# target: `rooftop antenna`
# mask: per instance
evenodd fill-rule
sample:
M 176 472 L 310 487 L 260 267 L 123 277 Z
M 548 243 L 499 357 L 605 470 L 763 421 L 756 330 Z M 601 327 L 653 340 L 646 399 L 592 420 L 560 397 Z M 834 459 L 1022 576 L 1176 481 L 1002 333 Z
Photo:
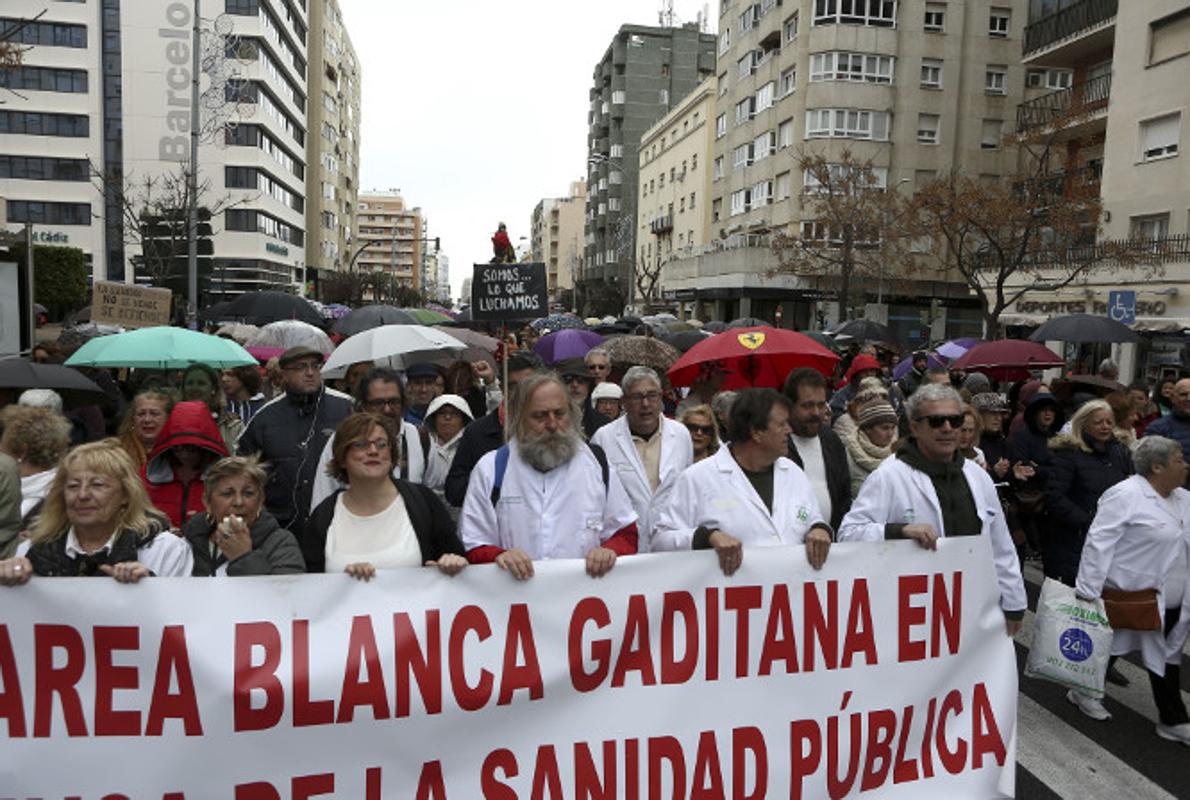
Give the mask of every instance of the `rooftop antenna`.
M 674 10 L 674 5 L 673 0 L 662 0 L 661 5 L 661 9 L 659 13 L 659 25 L 663 27 L 675 27 L 677 19 Z
M 704 33 L 709 32 L 709 5 L 705 2 L 699 17 L 699 30 Z

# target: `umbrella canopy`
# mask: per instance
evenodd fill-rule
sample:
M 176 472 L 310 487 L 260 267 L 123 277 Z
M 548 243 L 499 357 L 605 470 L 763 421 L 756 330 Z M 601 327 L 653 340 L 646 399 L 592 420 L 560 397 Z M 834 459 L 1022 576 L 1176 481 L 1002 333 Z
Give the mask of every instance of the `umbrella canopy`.
M 293 294 L 275 291 L 245 293 L 231 301 L 222 310 L 222 317 L 259 325 L 263 325 L 280 320 L 296 320 L 317 326 L 322 324 L 323 318 L 313 306 L 303 298 Z
M 613 367 L 621 370 L 637 365 L 649 367 L 660 373 L 665 372 L 681 355 L 674 347 L 656 338 L 643 336 L 624 335 L 605 342 L 604 347 L 608 351 Z
M 670 321 L 665 323 L 665 328 L 669 334 L 692 331 L 700 331 L 701 327 L 688 321 Z
M 950 364 L 950 368 L 973 372 L 981 372 L 999 380 L 1015 380 L 1027 378 L 1032 371 L 1066 366 L 1064 360 L 1042 344 L 1024 340 L 998 340 L 975 346 Z
M 531 325 L 534 329 L 539 331 L 543 330 L 556 331 L 567 329 L 584 329 L 586 326 L 584 322 L 576 316 L 569 314 L 560 314 L 552 314 L 546 317 L 537 319 L 532 321 Z
M 741 317 L 727 323 L 725 329 L 731 329 L 761 327 L 768 326 L 770 323 L 755 317 Z
M 895 380 L 900 380 L 912 369 L 913 353 L 902 359 L 893 369 L 892 375 Z M 946 360 L 940 357 L 938 353 L 931 351 L 927 351 L 927 369 L 944 369 L 948 366 Z
M 1054 317 L 1045 322 L 1030 335 L 1029 340 L 1036 342 L 1055 341 L 1085 343 L 1133 343 L 1139 340 L 1138 334 L 1126 326 L 1107 317 L 1088 314 L 1073 314 L 1065 316 Z
M 613 323 L 603 323 L 594 326 L 591 330 L 607 339 L 609 336 L 622 335 L 630 333 L 631 329 L 626 326 Z
M 257 326 L 244 323 L 233 323 L 224 324 L 216 330 L 216 335 L 232 339 L 243 344 L 260 330 Z
M 342 378 L 353 363 L 370 361 L 379 366 L 388 366 L 395 369 L 402 370 L 415 363 L 428 361 L 442 363 L 457 359 L 466 348 L 463 342 L 439 328 L 416 325 L 386 325 L 362 332 L 345 340 L 333 352 L 323 368 L 323 376 L 330 378 Z
M 101 402 L 108 397 L 95 382 L 71 367 L 53 364 L 38 364 L 21 357 L 0 358 L 0 388 L 18 390 L 35 388 L 52 389 L 61 395 L 66 406 L 84 405 Z
M 719 369 L 726 370 L 722 388 L 733 389 L 756 387 L 780 388 L 791 371 L 800 367 L 811 367 L 826 375 L 830 375 L 839 359 L 836 354 L 804 335 L 793 331 L 763 326 L 724 331 L 691 348 L 667 371 L 674 386 L 689 386 L 709 370 Z
M 420 308 L 406 307 L 400 309 L 413 318 L 415 324 L 428 325 L 435 325 L 447 322 L 453 322 L 453 318 L 441 312 L 425 308 Z
M 953 360 L 958 358 L 977 345 L 984 344 L 986 340 L 975 338 L 958 338 L 946 342 L 935 349 L 936 354 L 946 359 Z
M 218 369 L 257 364 L 256 360 L 240 345 L 232 340 L 176 327 L 161 326 L 140 329 L 93 339 L 88 342 L 66 361 L 67 366 L 144 368 L 149 369 L 181 369 L 198 362 Z
M 551 365 L 569 358 L 583 357 L 593 348 L 603 343 L 603 337 L 592 331 L 573 329 L 565 329 L 545 335 L 535 343 L 531 349 Z
M 296 346 L 304 346 L 313 347 L 328 356 L 334 349 L 334 345 L 330 338 L 321 328 L 295 320 L 284 320 L 263 325 L 247 342 L 246 346 L 254 348 L 279 348 L 283 351 Z
M 667 343 L 671 345 L 681 353 L 687 352 L 690 348 L 706 339 L 708 336 L 700 331 L 692 330 L 671 333 L 661 338 Z
M 727 323 L 716 320 L 703 323 L 702 330 L 714 333 L 720 333 L 728 329 Z
M 1093 388 L 1095 394 L 1102 396 L 1118 391 L 1124 391 L 1126 387 L 1118 381 L 1113 380 L 1096 375 L 1085 374 L 1067 376 L 1066 380 L 1071 384 L 1084 387 L 1089 387 Z
M 497 339 L 467 328 L 450 328 L 449 334 L 466 345 L 466 349 L 459 357 L 471 362 L 485 360 L 496 366 L 494 356 L 499 346 L 499 342 Z
M 115 326 L 98 323 L 88 323 L 64 329 L 57 339 L 58 344 L 63 348 L 69 350 L 78 347 L 94 338 L 122 333 L 124 329 L 119 326 Z
M 832 328 L 830 332 L 836 336 L 846 336 L 852 339 L 868 342 L 875 342 L 898 343 L 898 339 L 888 326 L 866 319 L 856 319 L 847 321 Z
M 813 331 L 811 332 L 803 332 L 804 335 L 832 352 L 839 353 L 841 349 L 840 344 L 827 334 L 821 331 Z
M 351 311 L 337 320 L 332 329 L 334 333 L 349 337 L 366 330 L 384 325 L 397 324 L 422 324 L 414 315 L 403 309 L 391 305 L 377 304 L 362 307 Z

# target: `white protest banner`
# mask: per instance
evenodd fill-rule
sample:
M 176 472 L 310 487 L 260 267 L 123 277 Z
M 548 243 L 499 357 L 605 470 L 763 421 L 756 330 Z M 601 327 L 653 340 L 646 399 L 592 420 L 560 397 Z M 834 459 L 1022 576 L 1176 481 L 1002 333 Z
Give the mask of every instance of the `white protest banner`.
M 579 561 L 538 563 L 535 578 L 519 584 L 495 566 L 471 567 L 450 579 L 430 569 L 395 570 L 364 584 L 340 575 L 215 579 L 148 579 L 130 586 L 103 579 L 34 579 L 24 587 L 0 589 L 0 797 L 105 800 L 335 798 L 604 798 L 608 800 L 816 798 L 865 794 L 894 798 L 1011 797 L 1015 763 L 1017 677 L 1014 653 L 1000 612 L 987 537 L 943 539 L 934 553 L 907 542 L 837 545 L 820 573 L 809 568 L 802 548 L 748 549 L 740 572 L 725 579 L 712 553 L 660 554 L 621 559 L 607 578 L 590 579 Z

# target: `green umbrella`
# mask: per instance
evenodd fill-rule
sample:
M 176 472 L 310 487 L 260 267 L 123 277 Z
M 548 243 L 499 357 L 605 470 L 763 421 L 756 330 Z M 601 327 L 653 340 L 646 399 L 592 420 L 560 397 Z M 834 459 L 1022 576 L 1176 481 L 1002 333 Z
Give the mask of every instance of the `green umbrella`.
M 232 340 L 175 327 L 162 326 L 135 330 L 124 333 L 91 339 L 66 361 L 67 366 L 84 367 L 121 367 L 155 369 L 182 369 L 196 362 L 219 368 L 254 365 L 258 362 L 245 349 Z
M 400 309 L 415 318 L 418 324 L 430 326 L 441 324 L 447 322 L 453 322 L 452 318 L 445 314 L 428 309 L 420 308 L 407 308 Z

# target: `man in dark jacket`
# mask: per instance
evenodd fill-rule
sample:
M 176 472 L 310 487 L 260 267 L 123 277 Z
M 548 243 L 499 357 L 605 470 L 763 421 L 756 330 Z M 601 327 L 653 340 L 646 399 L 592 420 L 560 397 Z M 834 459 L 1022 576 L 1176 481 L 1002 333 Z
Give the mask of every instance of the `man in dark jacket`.
M 582 428 L 585 437 L 589 439 L 604 425 L 608 424 L 611 420 L 594 409 L 590 399 L 591 392 L 597 380 L 590 375 L 584 359 L 573 358 L 562 361 L 556 369 L 566 386 L 568 393 L 574 402 L 578 403 L 582 411 Z
M 1157 435 L 1172 439 L 1181 445 L 1185 457 L 1190 458 L 1190 378 L 1181 378 L 1174 386 L 1172 397 L 1172 414 L 1155 419 L 1145 428 L 1145 435 Z M 1185 485 L 1190 489 L 1190 477 Z
M 792 432 L 789 442 L 789 458 L 803 470 L 810 482 L 823 515 L 835 531 L 852 504 L 850 473 L 845 446 L 828 424 L 830 416 L 826 401 L 827 383 L 822 374 L 812 368 L 802 368 L 793 371 L 786 380 L 783 391 L 793 405 L 793 413 L 790 418 Z
M 901 379 L 897 384 L 902 393 L 903 397 L 907 398 L 925 381 L 928 364 L 928 354 L 924 351 L 913 352 L 911 368 Z
M 302 543 L 319 456 L 335 427 L 353 411 L 351 398 L 324 386 L 321 377 L 322 353 L 310 347 L 298 346 L 284 352 L 278 362 L 283 374 L 285 392 L 262 407 L 252 419 L 238 442 L 238 455 L 257 454 L 270 465 L 268 482 L 265 488 L 265 504 L 281 527 L 288 529 Z

